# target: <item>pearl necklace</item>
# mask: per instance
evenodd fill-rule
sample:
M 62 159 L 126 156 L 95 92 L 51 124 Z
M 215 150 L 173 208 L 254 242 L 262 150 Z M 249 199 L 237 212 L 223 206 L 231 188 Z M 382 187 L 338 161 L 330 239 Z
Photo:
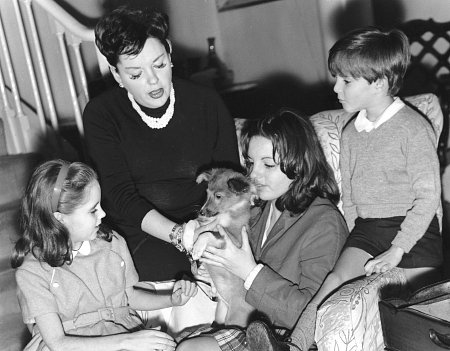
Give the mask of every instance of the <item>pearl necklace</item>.
M 153 129 L 161 129 L 167 126 L 167 125 L 172 118 L 173 117 L 175 100 L 175 94 L 174 89 L 172 84 L 169 98 L 170 102 L 168 107 L 166 111 L 160 118 L 156 118 L 149 116 L 142 111 L 140 107 L 136 102 L 133 96 L 128 92 L 128 97 L 134 109 L 140 116 L 143 122 L 149 127 Z

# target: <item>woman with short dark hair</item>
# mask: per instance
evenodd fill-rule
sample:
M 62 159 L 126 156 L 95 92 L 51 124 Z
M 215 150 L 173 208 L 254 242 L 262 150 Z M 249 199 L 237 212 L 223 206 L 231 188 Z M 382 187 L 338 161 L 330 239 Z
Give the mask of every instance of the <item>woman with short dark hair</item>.
M 169 25 L 167 16 L 155 10 L 136 10 L 124 7 L 115 10 L 101 19 L 95 28 L 96 44 L 102 54 L 107 58 L 111 72 L 118 86 L 91 100 L 86 107 L 83 115 L 88 153 L 99 173 L 103 194 L 103 203 L 113 227 L 126 238 L 141 280 L 167 280 L 190 272 L 190 265 L 185 254 L 175 249 L 183 250 L 184 223 L 194 218 L 203 201 L 205 194 L 205 185 L 196 183 L 195 179 L 200 169 L 217 164 L 239 165 L 239 158 L 234 123 L 221 99 L 214 91 L 180 79 L 172 79 L 172 49 L 168 36 Z

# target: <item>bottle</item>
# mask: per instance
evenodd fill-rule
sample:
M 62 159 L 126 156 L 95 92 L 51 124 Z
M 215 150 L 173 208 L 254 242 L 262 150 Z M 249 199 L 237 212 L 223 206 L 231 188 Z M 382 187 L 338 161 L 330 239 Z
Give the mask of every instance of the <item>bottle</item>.
M 220 69 L 219 60 L 216 51 L 215 41 L 215 37 L 209 37 L 207 38 L 208 46 L 208 51 L 206 69 L 212 68 L 215 69 L 219 70 Z
M 221 60 L 217 54 L 216 49 L 215 37 L 208 37 L 207 40 L 208 45 L 208 49 L 206 57 L 206 62 L 204 67 L 201 71 L 197 72 L 190 76 L 190 79 L 198 83 L 216 88 L 216 89 L 221 90 L 230 84 L 231 84 L 233 77 L 233 72 L 227 68 L 225 64 Z
M 233 71 L 229 70 L 223 61 L 218 57 L 216 50 L 215 37 L 207 37 L 208 48 L 208 52 L 207 59 L 206 70 L 213 70 L 214 72 L 213 85 L 219 90 L 231 84 L 233 79 Z

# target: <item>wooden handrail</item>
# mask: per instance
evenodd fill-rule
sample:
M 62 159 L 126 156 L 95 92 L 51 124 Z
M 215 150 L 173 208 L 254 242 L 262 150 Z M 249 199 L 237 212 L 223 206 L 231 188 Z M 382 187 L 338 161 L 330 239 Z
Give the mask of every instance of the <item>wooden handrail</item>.
M 22 45 L 30 80 L 30 88 L 33 94 L 32 108 L 25 113 L 22 108 L 23 97 L 16 80 L 17 73 L 10 57 L 11 53 L 7 45 L 7 39 L 4 33 L 0 16 L 0 53 L 5 60 L 6 71 L 11 85 L 10 89 L 15 103 L 11 109 L 7 104 L 7 87 L 0 73 L 0 100 L 3 100 L 3 108 L 7 113 L 7 125 L 9 138 L 8 145 L 11 153 L 22 153 L 37 150 L 40 140 L 50 127 L 59 139 L 60 121 L 56 107 L 54 90 L 60 87 L 68 87 L 68 92 L 58 96 L 63 96 L 69 100 L 73 108 L 65 122 L 75 122 L 81 139 L 84 135 L 82 119 L 82 112 L 90 97 L 86 72 L 87 65 L 91 70 L 98 68 L 102 77 L 108 75 L 109 68 L 106 60 L 96 47 L 94 29 L 86 26 L 80 22 L 54 0 L 12 0 L 14 5 L 14 14 L 19 27 L 19 38 Z M 51 82 L 43 50 L 47 47 L 42 45 L 35 17 L 37 13 L 44 14 L 53 30 L 57 40 L 58 50 L 57 55 L 52 56 L 52 60 L 59 60 L 56 65 L 60 71 L 62 65 L 63 73 L 57 77 L 57 81 Z M 84 62 L 83 48 L 94 47 L 96 55 L 96 63 L 87 54 L 88 62 Z M 35 13 L 34 9 L 41 11 Z
M 71 33 L 83 41 L 94 42 L 95 40 L 94 30 L 85 26 L 79 22 L 62 7 L 52 0 L 25 0 L 25 2 L 33 2 L 41 7 L 65 28 Z

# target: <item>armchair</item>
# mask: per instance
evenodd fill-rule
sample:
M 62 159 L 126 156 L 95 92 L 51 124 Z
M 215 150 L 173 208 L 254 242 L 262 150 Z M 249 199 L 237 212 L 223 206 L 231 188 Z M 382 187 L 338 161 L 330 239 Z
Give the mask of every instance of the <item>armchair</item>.
M 379 351 L 384 350 L 384 345 L 378 306 L 380 295 L 387 296 L 398 293 L 406 283 L 401 269 L 396 268 L 386 273 L 358 279 L 343 286 L 326 300 L 319 309 L 317 317 L 315 339 L 319 350 L 331 350 L 336 351 L 349 350 Z M 333 170 L 339 186 L 341 182 L 339 166 L 340 146 L 339 142 L 343 127 L 352 115 L 342 110 L 332 110 L 318 113 L 310 117 L 314 125 L 328 161 Z M 422 94 L 414 96 L 406 97 L 404 101 L 427 117 L 431 123 L 435 131 L 437 145 L 443 126 L 443 115 L 437 96 L 433 94 Z M 442 209 L 439 209 L 438 216 L 442 222 Z

